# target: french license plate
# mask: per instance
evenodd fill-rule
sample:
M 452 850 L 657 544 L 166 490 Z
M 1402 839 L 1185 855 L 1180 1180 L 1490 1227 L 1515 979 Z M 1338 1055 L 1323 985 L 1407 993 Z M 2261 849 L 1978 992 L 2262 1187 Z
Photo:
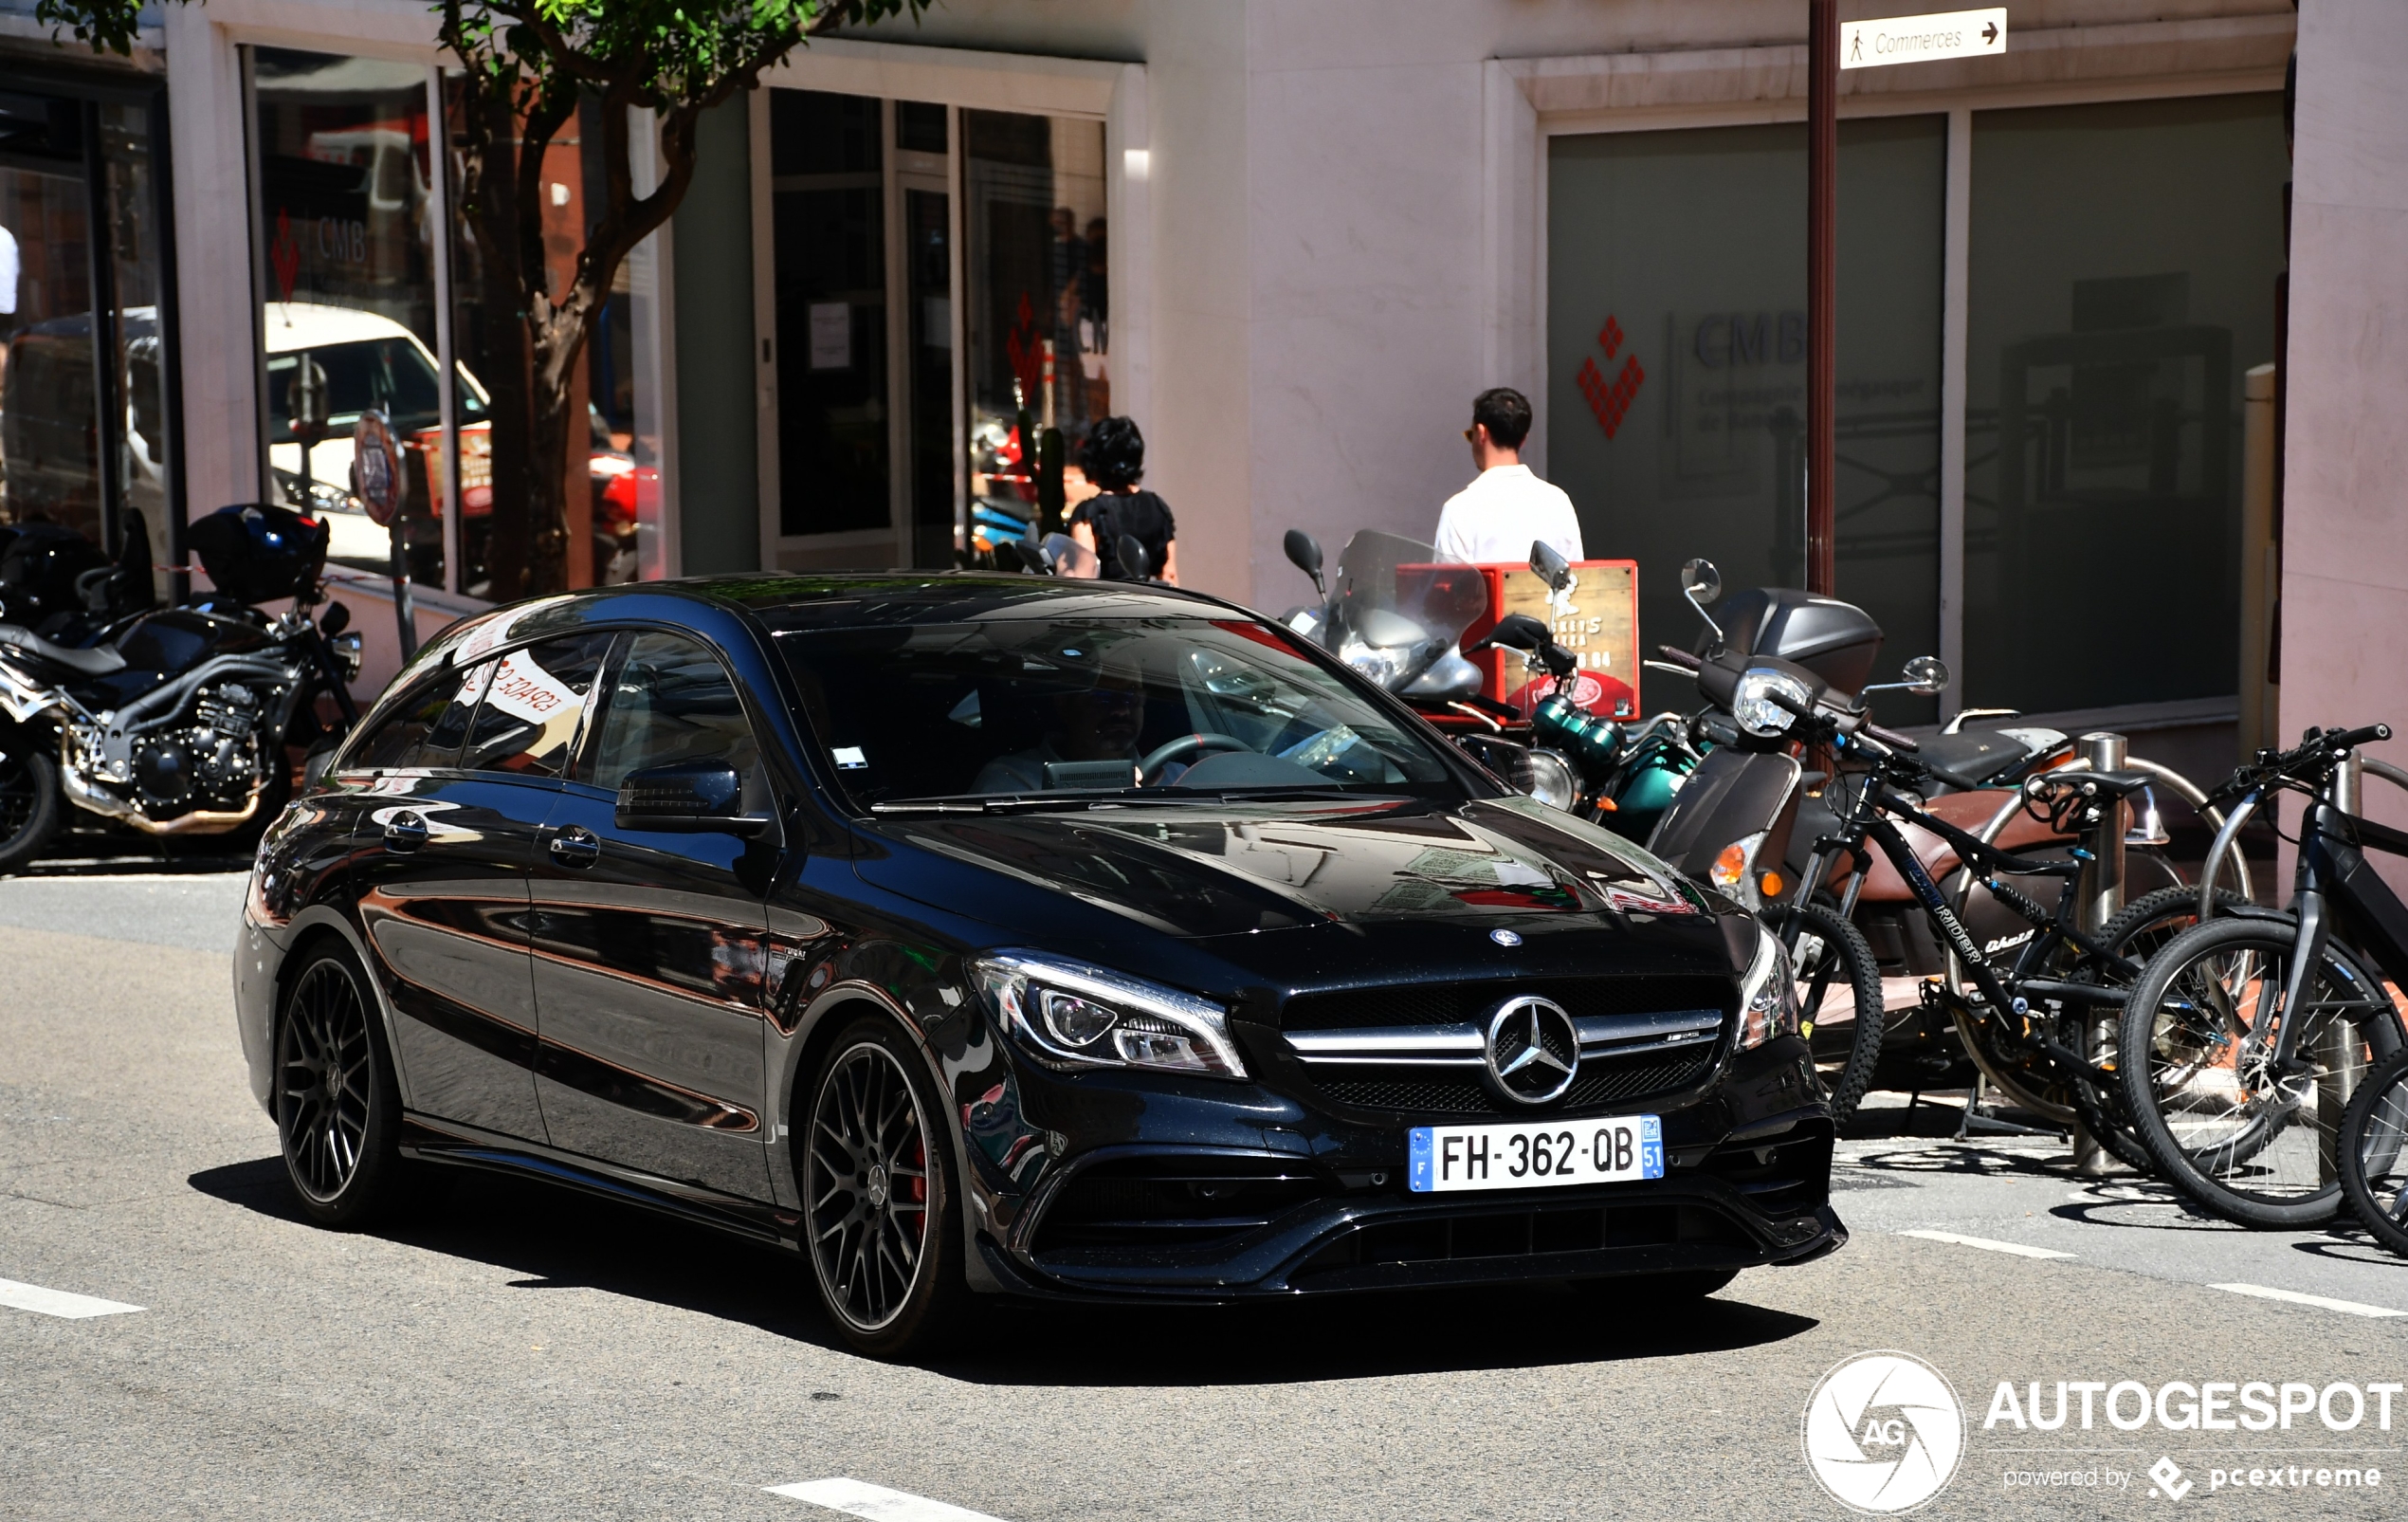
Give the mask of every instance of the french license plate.
M 1414 1128 L 1409 1130 L 1409 1184 L 1413 1193 L 1548 1187 L 1663 1178 L 1665 1166 L 1660 1119 L 1654 1115 L 1633 1115 L 1574 1122 L 1526 1123 Z

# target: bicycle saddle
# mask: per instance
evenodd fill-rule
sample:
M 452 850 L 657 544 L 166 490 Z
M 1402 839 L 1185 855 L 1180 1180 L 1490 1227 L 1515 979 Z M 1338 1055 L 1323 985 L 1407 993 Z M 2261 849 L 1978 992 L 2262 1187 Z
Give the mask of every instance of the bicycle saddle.
M 2045 780 L 2049 792 L 2063 787 L 2081 791 L 2088 783 L 2093 796 L 2103 795 L 2113 798 L 2126 798 L 2147 787 L 2159 785 L 2161 779 L 2149 774 L 2130 771 L 2105 771 L 2068 770 L 2045 774 L 2026 785 L 2036 788 Z
M 80 648 L 56 644 L 21 626 L 0 623 L 0 643 L 21 650 L 29 654 L 87 676 L 103 676 L 124 669 L 127 663 L 114 649 L 106 647 Z

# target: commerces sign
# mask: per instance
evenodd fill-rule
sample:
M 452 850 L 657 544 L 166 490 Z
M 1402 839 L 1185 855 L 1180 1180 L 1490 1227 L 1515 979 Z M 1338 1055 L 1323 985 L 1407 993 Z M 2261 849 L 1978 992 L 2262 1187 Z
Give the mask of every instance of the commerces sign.
M 1846 69 L 1935 61 L 2004 53 L 2006 46 L 2007 9 L 1998 8 L 1842 23 L 1840 41 L 1840 67 Z

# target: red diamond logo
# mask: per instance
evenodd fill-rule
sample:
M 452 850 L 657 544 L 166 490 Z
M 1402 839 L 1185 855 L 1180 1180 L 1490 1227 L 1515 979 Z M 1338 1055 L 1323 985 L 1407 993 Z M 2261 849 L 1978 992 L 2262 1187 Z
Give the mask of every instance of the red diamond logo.
M 1576 383 L 1609 440 L 1614 437 L 1645 378 L 1643 370 L 1634 355 L 1628 358 L 1613 381 L 1609 384 L 1592 358 L 1585 359 L 1576 377 Z

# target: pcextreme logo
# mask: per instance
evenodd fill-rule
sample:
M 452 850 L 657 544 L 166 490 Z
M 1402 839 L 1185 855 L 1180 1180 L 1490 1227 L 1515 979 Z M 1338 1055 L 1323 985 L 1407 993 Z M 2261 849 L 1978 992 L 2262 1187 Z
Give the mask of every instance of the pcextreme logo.
M 1937 1495 L 1956 1475 L 1966 1442 L 1963 1409 L 1948 1381 L 1934 1366 L 1906 1352 L 1880 1350 L 1855 1355 L 1825 1372 L 1809 1398 L 1802 1423 L 1802 1444 L 1808 1466 L 1826 1492 L 1847 1508 L 1868 1514 L 1890 1514 L 1910 1511 Z

